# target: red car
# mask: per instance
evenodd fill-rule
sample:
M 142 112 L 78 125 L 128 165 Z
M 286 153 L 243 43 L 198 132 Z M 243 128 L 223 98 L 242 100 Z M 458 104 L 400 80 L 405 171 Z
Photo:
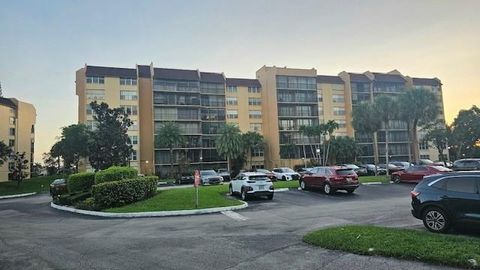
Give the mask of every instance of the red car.
M 277 179 L 274 174 L 270 171 L 265 169 L 257 169 L 254 171 L 266 174 L 268 178 L 272 181 L 276 181 Z
M 350 193 L 354 193 L 355 189 L 359 187 L 358 177 L 354 170 L 350 168 L 344 167 L 313 167 L 309 172 L 305 173 L 303 177 L 299 181 L 300 183 L 300 187 L 304 190 L 311 188 L 321 188 L 327 194 L 331 194 L 338 190 L 344 190 Z
M 395 183 L 406 182 L 415 183 L 419 182 L 426 176 L 445 173 L 452 172 L 452 170 L 442 166 L 425 166 L 419 165 L 421 166 L 410 166 L 405 170 L 392 173 L 391 180 Z

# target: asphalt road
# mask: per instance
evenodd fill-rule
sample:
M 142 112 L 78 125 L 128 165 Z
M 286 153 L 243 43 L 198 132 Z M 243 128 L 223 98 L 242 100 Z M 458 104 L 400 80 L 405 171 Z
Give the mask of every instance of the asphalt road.
M 110 219 L 89 217 L 62 212 L 49 207 L 50 198 L 46 195 L 0 201 L 0 269 L 414 269 L 440 269 L 440 267 L 421 263 L 362 256 L 316 248 L 303 243 L 301 239 L 306 232 L 327 226 L 346 224 L 374 224 L 398 227 L 411 227 L 423 229 L 420 221 L 410 215 L 410 191 L 413 185 L 363 185 L 352 195 L 340 194 L 328 196 L 318 192 L 293 190 L 275 194 L 273 201 L 261 200 L 250 201 L 248 208 L 240 211 L 196 216 L 130 219 Z

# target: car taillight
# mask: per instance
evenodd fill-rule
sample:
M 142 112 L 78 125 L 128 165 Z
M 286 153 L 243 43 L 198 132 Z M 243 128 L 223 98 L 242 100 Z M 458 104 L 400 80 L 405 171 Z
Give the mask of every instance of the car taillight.
M 419 195 L 420 195 L 420 192 L 418 192 L 414 190 L 412 191 L 411 192 L 411 198 L 414 199 Z

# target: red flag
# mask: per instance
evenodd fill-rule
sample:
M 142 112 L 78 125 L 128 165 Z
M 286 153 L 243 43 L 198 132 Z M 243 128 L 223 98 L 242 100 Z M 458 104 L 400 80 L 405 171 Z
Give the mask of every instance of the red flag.
M 200 179 L 201 181 L 200 174 L 199 170 L 195 170 L 195 173 L 194 186 L 197 187 L 200 185 Z

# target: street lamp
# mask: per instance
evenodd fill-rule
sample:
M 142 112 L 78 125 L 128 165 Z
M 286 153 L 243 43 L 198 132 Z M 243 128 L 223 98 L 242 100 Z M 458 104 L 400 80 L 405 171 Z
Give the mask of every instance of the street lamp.
M 323 165 L 324 164 L 320 164 L 320 149 L 318 148 L 316 148 L 316 151 L 319 165 Z
M 202 171 L 203 169 L 203 158 L 201 155 L 199 158 L 201 165 L 200 163 L 201 169 Z

